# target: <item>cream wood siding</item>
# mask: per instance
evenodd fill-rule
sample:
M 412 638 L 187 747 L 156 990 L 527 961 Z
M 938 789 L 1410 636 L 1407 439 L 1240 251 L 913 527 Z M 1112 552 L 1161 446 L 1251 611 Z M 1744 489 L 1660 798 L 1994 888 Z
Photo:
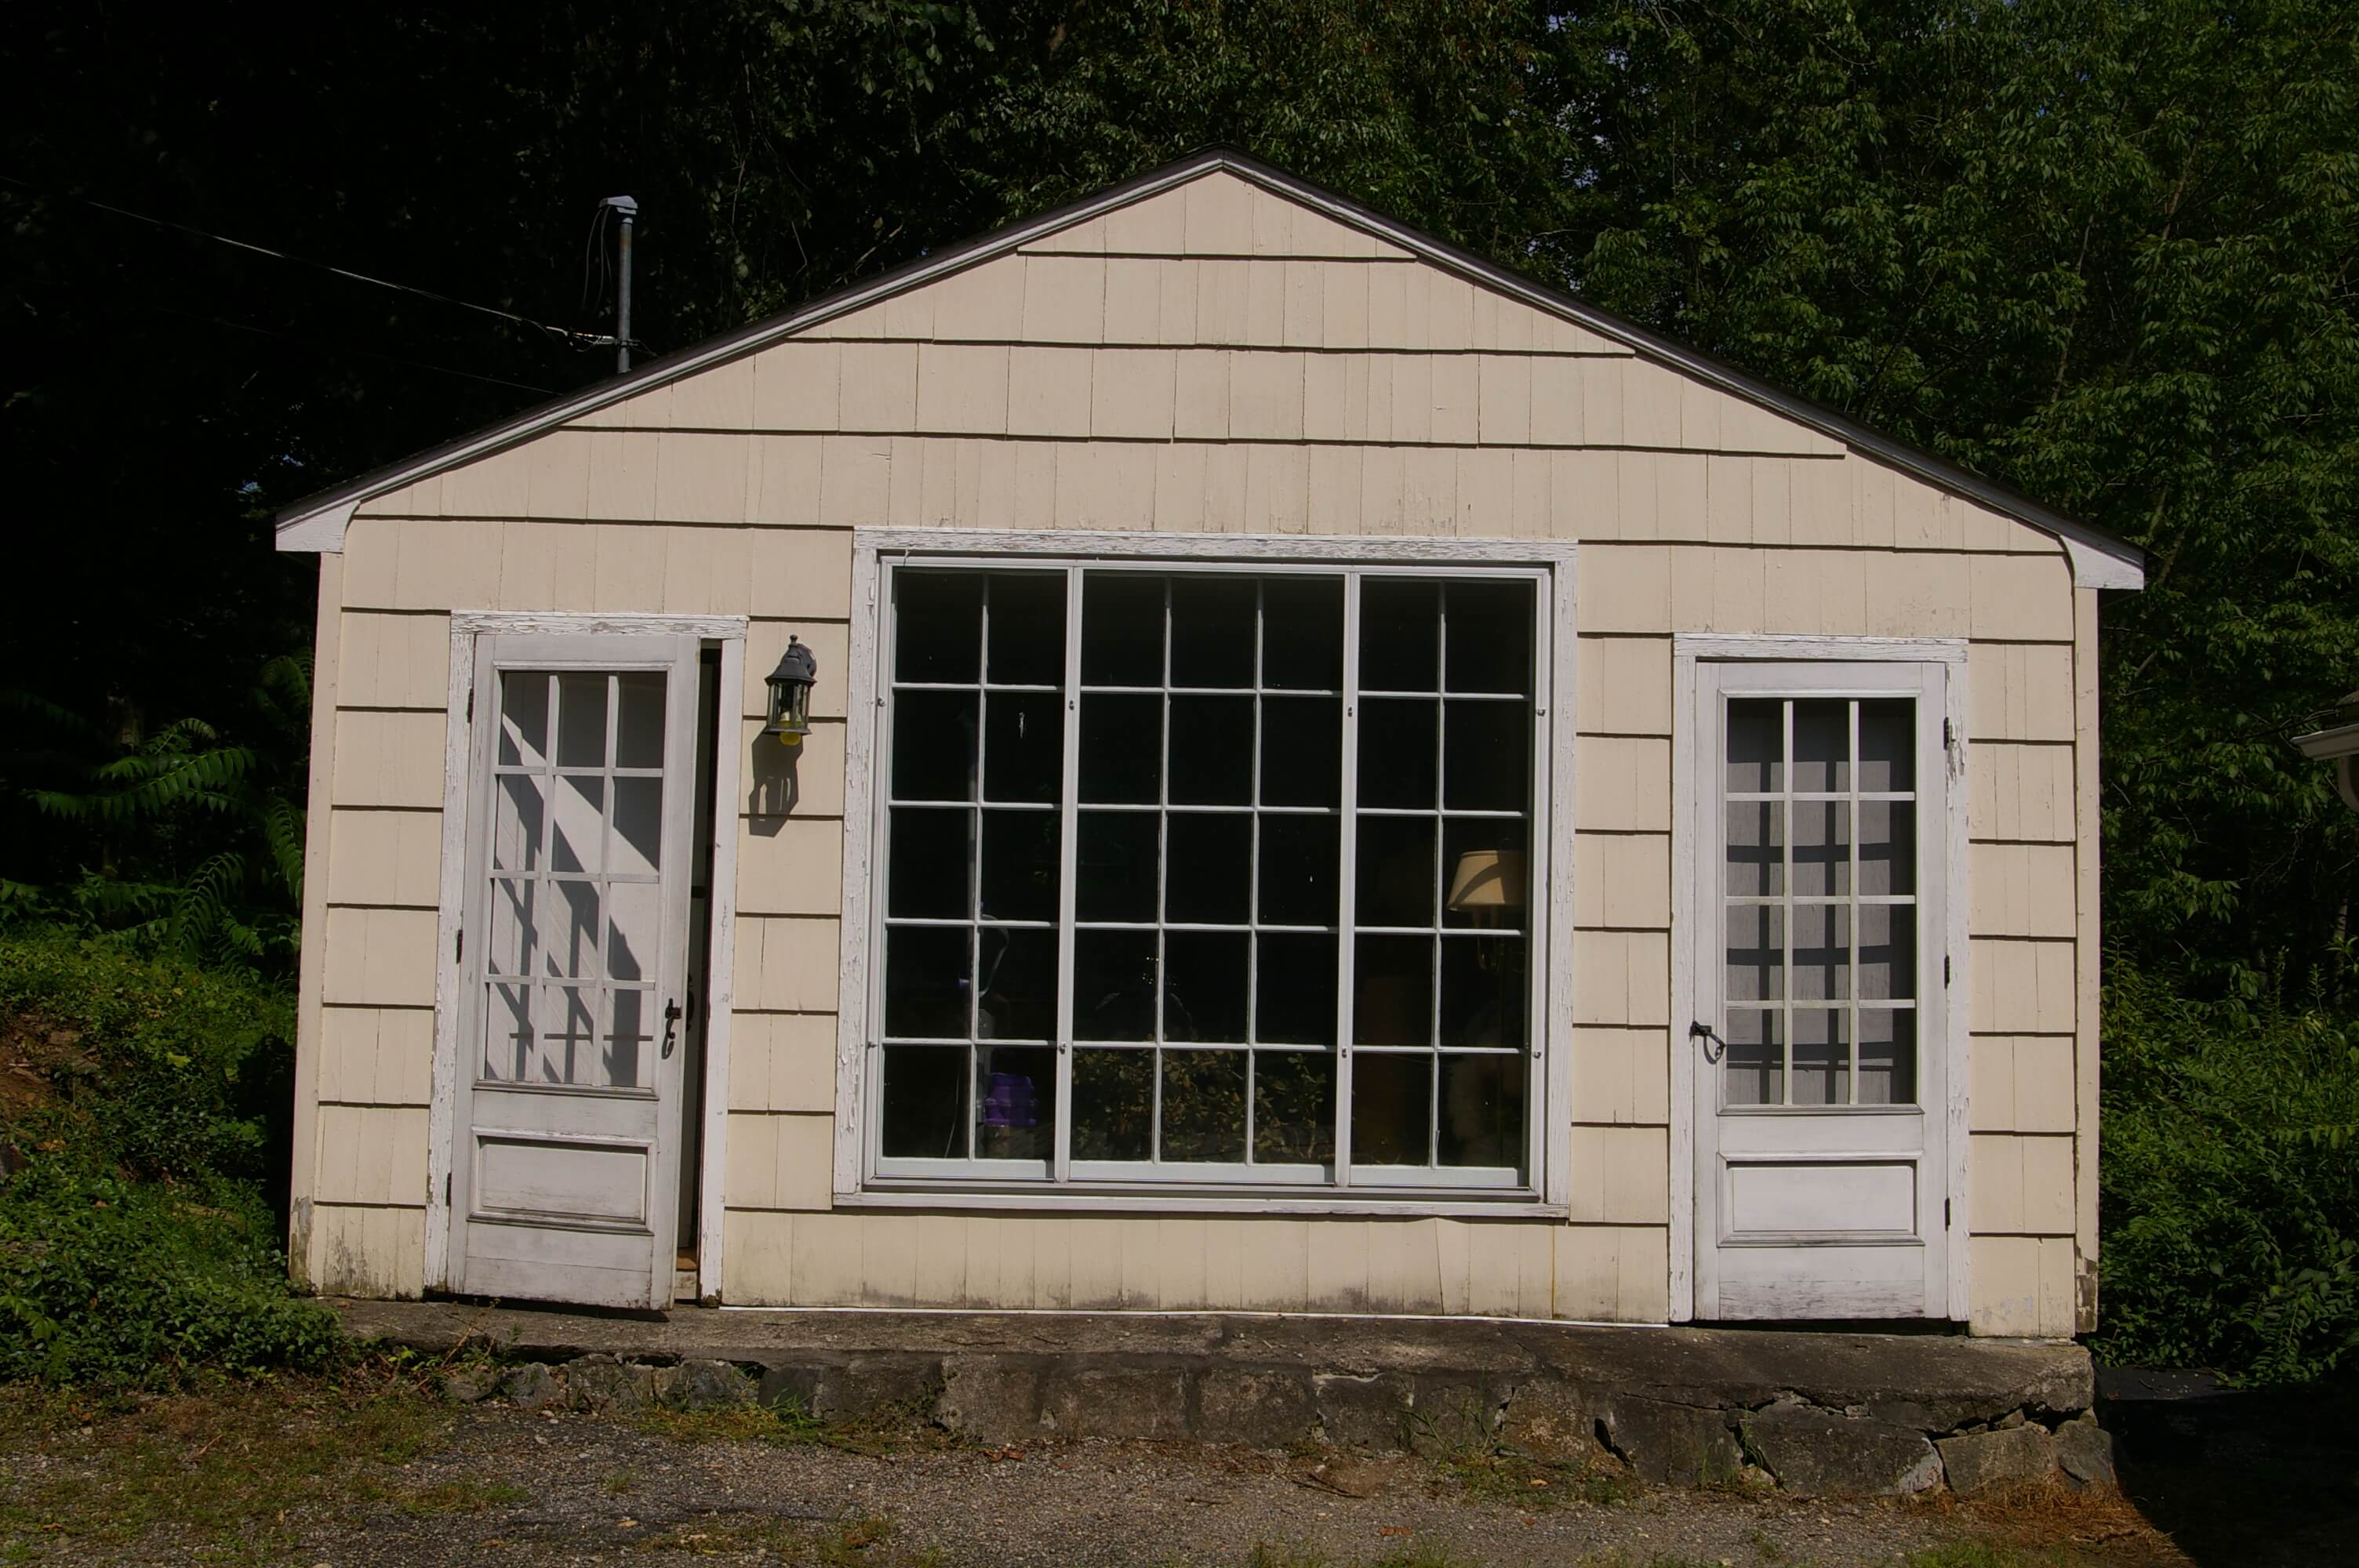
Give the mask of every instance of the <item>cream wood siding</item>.
M 314 1209 L 305 1264 L 321 1288 L 397 1294 L 429 1278 L 412 1176 L 423 1169 L 422 1065 L 431 1002 L 450 611 L 671 611 L 750 615 L 742 719 L 735 1025 L 729 1068 L 723 1295 L 741 1303 L 1375 1310 L 1662 1321 L 1669 1303 L 1669 1017 L 1671 642 L 1680 631 L 1969 638 L 1971 1000 L 1973 1325 L 1983 1333 L 2069 1335 L 2093 1245 L 2094 611 L 2054 539 L 1289 202 L 1217 173 L 365 503 L 353 522 L 321 632 L 348 671 L 322 737 L 328 825 L 313 845 L 319 981 L 306 995 L 314 1201 L 388 1206 Z M 848 623 L 853 529 L 867 525 L 1481 535 L 1581 540 L 1578 572 L 1571 1221 L 830 1213 Z M 817 728 L 791 777 L 756 746 L 766 673 L 792 633 L 818 653 Z

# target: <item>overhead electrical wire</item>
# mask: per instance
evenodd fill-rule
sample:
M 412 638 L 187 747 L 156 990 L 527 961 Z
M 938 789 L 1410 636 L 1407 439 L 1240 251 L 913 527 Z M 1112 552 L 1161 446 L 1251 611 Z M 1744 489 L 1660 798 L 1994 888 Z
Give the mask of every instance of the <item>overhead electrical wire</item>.
M 553 326 L 519 314 L 485 306 L 223 235 L 173 221 L 160 219 L 85 197 L 69 195 L 63 198 L 120 217 L 328 273 L 340 277 L 493 317 L 533 330 L 566 345 L 582 351 L 618 346 L 616 338 Z M 32 182 L 0 173 L 0 181 L 45 196 L 55 195 Z

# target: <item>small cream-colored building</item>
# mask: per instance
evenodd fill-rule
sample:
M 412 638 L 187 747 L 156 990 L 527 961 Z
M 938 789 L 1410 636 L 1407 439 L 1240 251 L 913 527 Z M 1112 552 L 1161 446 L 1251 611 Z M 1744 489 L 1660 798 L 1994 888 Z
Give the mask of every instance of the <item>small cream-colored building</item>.
M 278 544 L 321 558 L 290 1258 L 320 1292 L 665 1303 L 1456 1314 L 1619 1322 L 1933 1318 L 1990 1335 L 2061 1336 L 2093 1326 L 2098 1195 L 2098 595 L 2141 584 L 2139 552 L 1998 487 L 1247 158 L 1214 151 L 636 371 L 290 509 Z M 772 722 L 767 677 L 793 639 L 817 659 L 807 736 Z

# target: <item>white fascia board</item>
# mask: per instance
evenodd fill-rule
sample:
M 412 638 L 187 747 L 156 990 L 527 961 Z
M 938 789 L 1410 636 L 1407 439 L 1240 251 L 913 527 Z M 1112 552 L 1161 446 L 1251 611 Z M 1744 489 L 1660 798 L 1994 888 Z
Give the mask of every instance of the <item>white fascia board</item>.
M 2334 727 L 2295 737 L 2291 742 L 2308 757 L 2314 760 L 2330 760 L 2359 754 L 2359 722 Z

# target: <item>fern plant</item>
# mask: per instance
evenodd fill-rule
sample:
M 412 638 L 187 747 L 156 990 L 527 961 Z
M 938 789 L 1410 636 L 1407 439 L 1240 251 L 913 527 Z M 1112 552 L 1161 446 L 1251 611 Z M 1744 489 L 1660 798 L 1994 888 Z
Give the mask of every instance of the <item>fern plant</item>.
M 305 813 L 301 792 L 307 751 L 310 666 L 308 654 L 267 660 L 247 697 L 249 722 L 237 730 L 188 717 L 136 739 L 116 738 L 87 718 L 26 694 L 8 693 L 7 707 L 46 726 L 61 744 L 47 752 L 53 785 L 24 789 L 23 796 L 44 818 L 83 838 L 79 876 L 55 888 L 16 881 L 0 884 L 0 912 L 49 914 L 95 930 L 126 933 L 143 947 L 188 961 L 275 971 L 290 966 L 299 940 Z

